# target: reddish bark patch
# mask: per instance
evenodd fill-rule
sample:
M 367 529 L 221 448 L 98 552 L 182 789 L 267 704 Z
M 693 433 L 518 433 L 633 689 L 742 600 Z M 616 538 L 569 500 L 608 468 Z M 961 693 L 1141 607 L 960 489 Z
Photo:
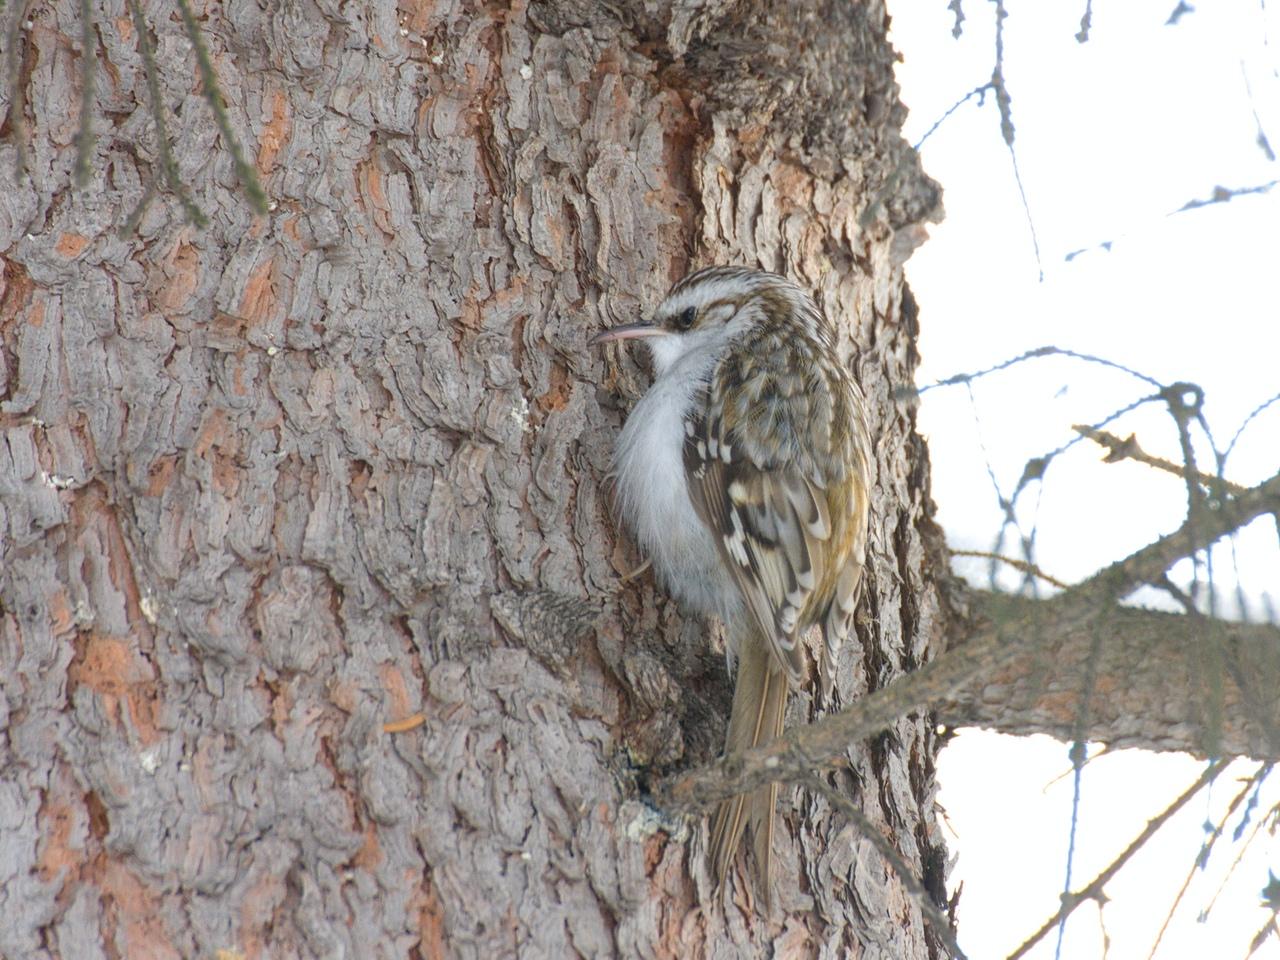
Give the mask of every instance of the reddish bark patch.
M 784 215 L 796 210 L 807 210 L 812 209 L 813 177 L 797 166 L 779 161 L 770 168 L 769 179 L 777 192 L 779 208 Z
M 72 664 L 70 672 L 76 681 L 100 694 L 117 698 L 125 695 L 130 684 L 136 679 L 131 664 L 132 654 L 125 640 L 90 633 L 83 658 L 79 664 Z
M 336 682 L 330 687 L 330 701 L 340 710 L 347 714 L 354 713 L 359 702 L 358 692 L 348 683 Z
M 5 260 L 0 271 L 0 318 L 7 320 L 14 320 L 21 314 L 21 309 L 31 302 L 34 284 L 29 275 L 19 264 L 12 260 Z
M 264 932 L 269 932 L 277 909 L 287 894 L 285 879 L 280 874 L 268 873 L 253 885 L 246 894 L 242 902 L 238 940 L 243 952 L 239 953 L 229 950 L 219 950 L 214 953 L 215 960 L 255 960 L 259 957 L 267 956 L 263 939 Z
M 155 724 L 155 708 L 156 692 L 153 672 L 150 666 L 135 650 L 131 639 L 124 639 L 91 632 L 85 634 L 86 640 L 83 652 L 68 667 L 68 678 L 72 683 L 89 688 L 102 698 L 104 711 L 116 722 L 120 721 L 119 705 L 124 704 L 132 726 L 144 744 L 154 743 L 158 735 Z
M 238 358 L 232 374 L 232 392 L 235 396 L 244 397 L 248 396 L 249 390 L 249 385 L 246 381 L 246 366 L 243 361 L 243 357 Z
M 371 161 L 360 165 L 358 177 L 360 192 L 366 199 L 374 224 L 389 237 L 395 237 L 395 231 L 390 220 L 391 211 L 382 183 L 382 174 L 375 162 Z
M 572 391 L 573 381 L 568 372 L 560 363 L 552 362 L 549 376 L 551 383 L 550 388 L 535 400 L 541 410 L 547 413 L 555 412 L 561 410 L 567 406 Z
M 350 477 L 349 488 L 354 499 L 362 500 L 372 480 L 372 471 L 369 465 L 364 461 L 356 459 L 352 461 L 349 468 Z
M 275 309 L 277 304 L 274 287 L 274 257 L 269 257 L 254 268 L 247 280 L 238 310 L 239 315 L 252 326 L 256 325 L 266 318 Z
M 383 664 L 380 670 L 380 678 L 388 697 L 388 715 L 392 717 L 403 717 L 412 713 L 414 708 L 402 672 L 391 664 Z
M 117 931 L 123 931 L 127 955 L 138 960 L 180 960 L 181 954 L 173 947 L 161 918 L 164 914 L 158 897 L 131 872 L 118 862 L 109 862 L 104 873 L 102 885 L 103 896 L 114 910 Z
M 84 849 L 70 846 L 70 835 L 75 819 L 75 811 L 67 804 L 54 801 L 46 804 L 41 812 L 41 831 L 44 841 L 37 858 L 36 867 L 42 880 L 52 883 L 65 869 L 70 877 L 75 875 L 84 859 Z
M 419 913 L 419 949 L 424 960 L 445 960 L 446 956 L 443 911 L 435 885 L 429 879 L 424 883 L 426 894 Z
M 176 463 L 176 455 L 171 454 L 157 458 L 148 468 L 148 483 L 147 492 L 148 496 L 156 497 L 160 495 L 168 485 L 172 477 Z
M 375 872 L 383 862 L 384 856 L 378 839 L 376 827 L 370 823 L 365 826 L 363 844 L 353 857 L 351 862 L 353 866 L 370 873 Z
M 66 590 L 60 589 L 48 596 L 48 608 L 52 631 L 55 636 L 63 636 L 71 632 L 74 626 L 73 613 Z
M 257 168 L 264 177 L 269 175 L 274 168 L 278 154 L 289 139 L 291 131 L 288 109 L 288 101 L 283 91 L 275 90 L 271 100 L 271 118 L 264 126 L 259 136 L 259 150 L 257 160 Z
M 76 233 L 66 232 L 61 235 L 55 246 L 56 251 L 61 255 L 69 259 L 76 257 L 85 249 L 89 242 L 88 238 Z
M 684 250 L 686 245 L 682 238 L 694 235 L 696 231 L 698 207 L 690 199 L 698 194 L 690 174 L 696 165 L 695 157 L 702 129 L 695 115 L 679 92 L 672 89 L 663 98 L 659 115 L 663 130 L 663 183 L 653 203 L 670 211 L 676 216 L 676 223 L 660 228 L 663 249 Z M 668 278 L 672 283 L 688 271 L 688 257 L 682 257 L 679 262 L 672 263 Z
M 431 25 L 431 16 L 436 11 L 437 3 L 433 0 L 400 0 L 398 8 L 403 17 L 402 26 L 414 32 L 421 33 L 426 32 Z
M 201 273 L 199 255 L 197 249 L 179 239 L 157 265 L 165 279 L 155 296 L 155 305 L 164 313 L 179 313 L 185 308 L 199 284 Z
M 195 441 L 192 450 L 197 457 L 204 458 L 207 454 L 211 447 L 223 447 L 234 442 L 234 436 L 227 423 L 226 413 L 223 409 L 214 408 L 206 418 Z
M 286 683 L 268 683 L 267 686 L 272 695 L 271 706 L 272 720 L 276 734 L 283 738 L 287 731 L 286 731 L 294 705 L 294 700 L 291 687 Z
M 83 797 L 88 815 L 88 824 L 91 836 L 98 842 L 99 846 L 109 833 L 110 827 L 109 817 L 104 803 L 96 792 L 91 791 Z

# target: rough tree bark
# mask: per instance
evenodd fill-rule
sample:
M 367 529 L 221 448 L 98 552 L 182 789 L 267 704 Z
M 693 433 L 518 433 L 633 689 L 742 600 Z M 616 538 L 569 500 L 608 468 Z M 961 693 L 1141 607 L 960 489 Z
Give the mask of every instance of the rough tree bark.
M 883 6 L 731 4 L 255 4 L 196 5 L 233 123 L 273 202 L 267 218 L 252 216 L 211 118 L 178 13 L 167 4 L 146 4 L 178 168 L 211 225 L 196 230 L 163 188 L 129 239 L 115 234 L 159 168 L 136 32 L 124 0 L 95 0 L 97 144 L 88 187 L 71 188 L 79 84 L 79 4 L 58 0 L 33 8 L 19 69 L 27 126 L 7 125 L 0 166 L 14 170 L 14 137 L 26 136 L 30 171 L 0 196 L 0 250 L 4 250 L 1 476 L 4 504 L 0 954 L 16 957 L 375 956 L 736 956 L 769 939 L 781 954 L 926 957 L 934 948 L 898 877 L 820 798 L 793 790 L 785 803 L 782 910 L 771 924 L 739 883 L 720 901 L 711 891 L 696 831 L 645 802 L 652 779 L 715 756 L 729 699 L 722 659 L 706 629 L 683 620 L 645 577 L 619 582 L 639 561 L 611 522 L 606 477 L 611 442 L 646 373 L 584 347 L 600 325 L 645 309 L 691 266 L 717 261 L 761 264 L 809 283 L 842 324 L 875 416 L 880 458 L 861 649 L 848 650 L 840 692 L 848 700 L 926 659 L 942 637 L 932 579 L 941 555 L 928 515 L 926 459 L 898 386 L 913 382 L 915 316 L 899 268 L 939 198 L 903 142 Z M 910 716 L 867 747 L 852 747 L 837 781 L 939 892 L 944 859 L 932 812 L 934 736 L 927 720 Z M 420 712 L 421 726 L 383 730 Z
M 78 2 L 34 5 L 2 111 L 0 170 L 13 171 L 17 141 L 26 144 L 29 170 L 0 193 L 0 764 L 0 955 L 7 957 L 391 957 L 746 956 L 769 940 L 778 956 L 930 957 L 942 952 L 896 874 L 820 795 L 785 792 L 780 913 L 768 920 L 740 882 L 721 899 L 711 890 L 696 823 L 653 805 L 650 789 L 716 756 L 730 695 L 716 636 L 655 592 L 609 518 L 607 466 L 616 429 L 647 375 L 630 360 L 585 349 L 591 332 L 648 308 L 691 266 L 730 261 L 781 270 L 808 284 L 843 327 L 844 345 L 870 399 L 878 456 L 866 597 L 837 691 L 846 704 L 941 654 L 953 626 L 943 543 L 929 516 L 928 463 L 907 396 L 915 365 L 915 311 L 900 270 L 940 199 L 904 142 L 882 3 L 619 3 L 207 3 L 196 7 L 233 123 L 272 200 L 268 217 L 252 216 L 210 115 L 180 16 L 166 3 L 146 6 L 177 165 L 211 225 L 196 230 L 163 188 L 128 238 L 115 232 L 159 175 L 157 139 L 133 23 L 124 0 L 94 0 L 97 141 L 87 188 L 71 189 L 81 57 Z M 911 713 L 847 754 L 828 780 L 853 799 L 939 899 L 946 855 L 934 821 L 934 724 Z M 983 720 L 994 684 L 955 708 Z M 798 697 L 792 723 L 814 715 Z

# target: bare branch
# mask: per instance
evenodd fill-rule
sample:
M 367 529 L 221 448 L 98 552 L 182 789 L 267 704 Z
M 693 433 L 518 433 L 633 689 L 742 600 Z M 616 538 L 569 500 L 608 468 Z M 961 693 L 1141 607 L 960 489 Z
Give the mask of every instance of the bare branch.
M 1269 193 L 1271 189 L 1280 184 L 1280 180 L 1274 180 L 1248 187 L 1234 188 L 1228 188 L 1216 184 L 1208 198 L 1194 198 L 1188 201 L 1175 212 L 1179 213 L 1211 205 L 1229 202 L 1236 197 Z
M 1084 677 L 1092 660 L 1098 695 L 1091 697 L 1083 739 L 1124 747 L 1184 751 L 1203 756 L 1228 755 L 1273 760 L 1280 756 L 1280 627 L 1270 624 L 1232 623 L 1195 614 L 1177 614 L 1113 605 L 1102 605 L 1096 618 L 1054 635 L 1059 627 L 1042 621 L 1038 614 L 1046 604 L 1029 598 L 981 591 L 969 595 L 976 637 L 987 633 L 997 623 L 1028 616 L 1042 640 L 1028 653 L 1016 657 L 933 705 L 937 721 L 952 727 L 975 726 L 1016 735 L 1047 734 L 1067 741 L 1080 735 L 1076 727 Z M 1102 640 L 1095 655 L 1090 654 L 1098 637 Z M 963 653 L 963 641 L 954 650 Z
M 1279 183 L 1280 179 L 1245 187 L 1229 188 L 1217 185 L 1213 188 L 1208 197 L 1191 199 L 1178 208 L 1165 215 L 1167 217 L 1213 205 L 1226 203 L 1237 197 L 1267 194 Z M 1111 252 L 1116 242 L 1125 237 L 1122 233 L 1119 237 L 1099 242 L 1086 247 L 1071 251 L 1063 257 L 1066 262 L 1071 262 L 1083 254 L 1096 251 Z M 1265 152 L 1270 150 L 1269 144 L 1259 142 Z
M 1085 425 L 1075 424 L 1072 429 L 1110 450 L 1104 462 L 1112 463 L 1130 459 L 1183 478 L 1189 478 L 1221 495 L 1239 496 L 1246 491 L 1245 487 L 1200 471 L 1191 471 L 1170 461 L 1149 454 L 1141 449 L 1134 434 L 1123 440 L 1114 434 Z
M 1061 909 L 1053 915 L 1034 933 L 1023 942 L 1006 960 L 1014 960 L 1025 955 L 1036 943 L 1057 926 L 1082 903 L 1102 897 L 1105 886 L 1134 854 L 1175 814 L 1183 807 L 1227 766 L 1228 761 L 1217 760 L 1210 763 L 1202 775 L 1168 807 L 1149 822 L 1145 828 L 1121 854 L 1091 882 L 1079 891 L 1064 895 Z
M 1009 556 L 988 551 L 964 550 L 949 550 L 950 555 L 954 557 L 967 557 L 992 560 L 1003 563 L 1020 571 L 1031 575 L 1062 589 L 1070 589 L 1071 585 L 1048 574 L 1034 564 Z
M 1280 510 L 1280 474 L 1238 497 L 1207 505 L 1195 527 L 1205 542 L 1193 541 L 1189 524 L 1105 569 L 1055 598 L 1044 601 L 1023 601 L 1030 606 L 1012 609 L 1010 617 L 995 617 L 959 647 L 863 697 L 838 714 L 792 730 L 772 743 L 683 774 L 658 790 L 659 801 L 676 809 L 694 810 L 773 781 L 803 780 L 811 771 L 841 755 L 849 745 L 888 727 L 900 716 L 950 699 L 977 676 L 991 676 L 1019 657 L 1066 637 L 1090 633 L 1100 619 L 1116 612 L 1113 602 L 1143 583 L 1157 581 L 1173 563 L 1265 513 Z
M 1164 385 L 1156 379 L 1124 365 L 1093 355 L 1051 345 L 1045 345 L 1025 352 L 995 365 L 972 373 L 963 373 L 954 375 L 918 389 L 921 394 L 937 387 L 966 383 L 1008 368 L 1027 360 L 1051 356 L 1062 356 L 1097 364 L 1122 372 L 1141 380 L 1158 389 L 1163 389 Z
M 1239 496 L 1207 505 L 1201 517 L 1189 520 L 1181 528 L 1094 575 L 1072 591 L 1098 598 L 1120 599 L 1142 584 L 1157 581 L 1170 566 L 1197 550 L 1246 525 L 1259 516 L 1280 511 L 1280 473 L 1258 486 L 1247 490 Z

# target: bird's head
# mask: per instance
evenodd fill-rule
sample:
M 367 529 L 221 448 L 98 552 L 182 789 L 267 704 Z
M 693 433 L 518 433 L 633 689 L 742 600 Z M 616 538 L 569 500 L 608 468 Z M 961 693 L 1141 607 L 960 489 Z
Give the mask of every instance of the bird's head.
M 592 345 L 628 339 L 644 339 L 654 358 L 655 373 L 659 376 L 690 351 L 722 349 L 758 324 L 799 324 L 813 333 L 825 323 L 811 298 L 792 282 L 775 274 L 743 267 L 714 266 L 698 271 L 679 281 L 670 291 L 649 320 L 617 326 L 598 334 L 590 341 Z

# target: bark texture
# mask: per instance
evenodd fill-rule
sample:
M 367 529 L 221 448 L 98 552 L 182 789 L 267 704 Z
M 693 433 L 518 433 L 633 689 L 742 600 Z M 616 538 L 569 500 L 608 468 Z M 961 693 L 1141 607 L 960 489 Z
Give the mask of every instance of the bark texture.
M 1091 607 L 1091 615 L 1065 629 L 1045 612 L 1043 601 L 977 592 L 972 595 L 976 635 L 983 636 L 1007 623 L 1025 622 L 1037 649 L 981 676 L 952 696 L 935 702 L 935 719 L 951 727 L 977 726 L 1015 735 L 1047 734 L 1063 740 L 1087 740 L 1115 746 L 1186 752 L 1205 757 L 1247 756 L 1262 760 L 1280 761 L 1280 632 L 1272 625 L 1244 624 L 1107 605 Z
M 0 537 L 0 823 L 0 955 L 18 957 L 421 957 L 780 956 L 926 957 L 935 949 L 896 876 L 820 797 L 784 790 L 781 912 L 767 922 L 741 883 L 714 897 L 696 830 L 646 803 L 648 781 L 715 755 L 729 694 L 715 640 L 640 579 L 619 583 L 639 561 L 611 523 L 605 474 L 614 434 L 647 374 L 584 348 L 589 333 L 652 305 L 691 266 L 720 261 L 758 264 L 807 282 L 841 324 L 876 421 L 878 472 L 860 646 L 846 651 L 839 692 L 847 700 L 926 660 L 943 642 L 935 577 L 944 562 L 929 518 L 927 459 L 899 390 L 913 380 L 915 315 L 899 269 L 939 200 L 897 132 L 901 118 L 880 3 L 414 4 L 308 2 L 196 4 L 232 121 L 273 202 L 267 218 L 251 215 L 209 112 L 178 14 L 166 3 L 146 4 L 178 168 L 211 226 L 195 230 L 163 189 L 129 239 L 115 233 L 158 173 L 156 139 L 134 28 L 123 0 L 93 0 L 99 69 L 91 184 L 71 189 L 79 83 L 79 4 L 54 0 L 34 10 L 17 79 L 26 96 L 26 131 L 7 118 L 0 169 L 13 170 L 15 137 L 26 136 L 30 174 L 0 193 Z M 932 725 L 908 716 L 870 744 L 852 747 L 836 780 L 936 892 L 945 860 L 934 820 Z

